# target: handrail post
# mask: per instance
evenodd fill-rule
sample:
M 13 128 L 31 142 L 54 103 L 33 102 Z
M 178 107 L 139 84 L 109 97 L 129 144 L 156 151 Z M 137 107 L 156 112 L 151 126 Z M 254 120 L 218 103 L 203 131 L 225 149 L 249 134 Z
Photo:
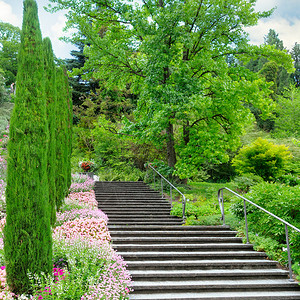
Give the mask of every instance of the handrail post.
M 170 194 L 171 204 L 173 202 L 172 199 L 172 186 L 170 186 Z
M 154 179 L 153 182 L 153 186 L 155 190 L 155 171 L 153 170 Z
M 185 221 L 186 217 L 185 215 L 185 211 L 186 199 L 184 195 L 182 197 L 182 204 L 183 214 L 182 212 L 183 217 L 183 221 Z
M 291 257 L 290 250 L 289 239 L 288 228 L 286 224 L 285 225 L 286 241 L 287 246 L 288 258 L 289 270 L 289 274 L 290 278 L 289 281 L 294 281 L 292 275 L 293 274 L 292 271 L 292 266 Z
M 164 198 L 163 195 L 164 195 L 163 192 L 163 179 L 161 176 L 161 190 L 162 198 Z
M 244 209 L 245 225 L 246 232 L 247 244 L 251 243 L 249 241 L 248 227 L 247 216 L 246 204 L 246 202 L 244 199 Z
M 223 226 L 225 226 L 225 216 L 224 205 L 223 190 L 222 188 L 221 193 L 221 198 L 222 208 L 222 212 Z

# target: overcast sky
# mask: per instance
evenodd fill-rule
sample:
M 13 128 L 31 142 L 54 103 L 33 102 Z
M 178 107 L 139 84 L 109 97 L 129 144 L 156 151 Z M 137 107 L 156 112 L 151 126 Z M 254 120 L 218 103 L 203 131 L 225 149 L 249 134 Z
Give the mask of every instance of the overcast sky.
M 269 29 L 273 29 L 279 34 L 279 38 L 283 41 L 285 47 L 290 50 L 296 42 L 300 44 L 300 0 L 257 0 L 257 4 L 256 6 L 258 10 L 268 10 L 274 7 L 278 7 L 274 13 L 270 18 L 261 20 L 257 26 L 247 29 L 250 35 L 250 42 L 254 44 L 259 45 L 264 42 L 264 37 L 269 31 Z M 47 6 L 49 0 L 37 0 L 39 11 L 39 19 L 43 36 L 44 37 L 48 36 L 52 42 L 55 55 L 59 58 L 70 58 L 70 51 L 75 48 L 72 45 L 59 41 L 59 37 L 65 35 L 62 30 L 65 22 L 64 12 L 60 12 L 55 14 L 50 14 L 43 9 L 43 6 Z M 23 1 L 21 0 L 0 0 L 0 19 L 1 21 L 10 23 L 21 28 L 22 21 Z

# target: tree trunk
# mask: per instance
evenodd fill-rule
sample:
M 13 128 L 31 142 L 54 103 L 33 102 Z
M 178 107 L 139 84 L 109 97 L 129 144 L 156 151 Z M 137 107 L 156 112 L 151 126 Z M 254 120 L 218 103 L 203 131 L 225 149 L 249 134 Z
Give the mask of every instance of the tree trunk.
M 167 154 L 168 166 L 174 168 L 176 163 L 176 156 L 174 144 L 174 139 L 173 124 L 171 124 L 170 121 L 166 130 L 167 136 Z

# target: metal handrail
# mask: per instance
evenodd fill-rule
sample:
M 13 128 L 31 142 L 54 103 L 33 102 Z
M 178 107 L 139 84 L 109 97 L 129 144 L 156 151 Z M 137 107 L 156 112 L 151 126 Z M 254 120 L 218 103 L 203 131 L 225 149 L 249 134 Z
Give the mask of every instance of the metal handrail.
M 154 188 L 155 186 L 155 173 L 156 173 L 160 176 L 161 180 L 161 189 L 162 199 L 163 197 L 163 180 L 167 182 L 165 183 L 168 183 L 170 187 L 170 191 L 171 203 L 172 201 L 172 189 L 175 189 L 182 197 L 182 208 L 183 220 L 187 219 L 186 218 L 186 211 L 185 213 L 186 207 L 186 202 L 189 201 L 184 194 L 180 191 L 171 183 L 161 174 L 151 165 L 151 163 L 146 166 L 149 167 L 154 171 Z
M 244 211 L 245 223 L 246 235 L 247 243 L 249 244 L 248 224 L 247 219 L 247 213 L 246 202 L 247 202 L 278 220 L 284 224 L 285 226 L 286 243 L 287 247 L 288 257 L 289 271 L 290 281 L 294 281 L 292 275 L 292 266 L 290 250 L 289 238 L 288 227 L 289 227 L 300 233 L 300 229 L 291 224 L 277 216 L 265 209 L 246 198 L 242 196 L 228 188 L 224 187 L 218 190 L 218 200 L 222 216 L 223 224 L 224 226 L 225 224 L 224 202 L 223 194 L 223 190 L 226 190 L 230 192 L 240 198 L 244 200 Z

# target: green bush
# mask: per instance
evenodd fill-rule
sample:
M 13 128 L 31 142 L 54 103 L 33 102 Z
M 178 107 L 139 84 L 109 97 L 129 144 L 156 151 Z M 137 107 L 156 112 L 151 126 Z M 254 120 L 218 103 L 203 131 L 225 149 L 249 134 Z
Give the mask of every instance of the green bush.
M 248 146 L 244 146 L 235 157 L 232 162 L 234 167 L 236 168 L 237 173 L 241 174 L 250 173 L 257 175 L 261 177 L 267 181 L 271 181 L 275 179 L 284 174 L 285 171 L 292 156 L 291 155 L 288 149 L 285 145 L 276 145 L 268 141 L 261 138 L 258 139 Z
M 256 175 L 249 173 L 251 174 L 244 174 L 243 176 L 235 177 L 233 181 L 233 183 L 236 187 L 239 192 L 246 193 L 249 191 L 250 187 L 254 185 L 263 181 L 263 180 L 260 176 Z
M 295 226 L 300 228 L 300 186 L 291 187 L 277 183 L 269 183 L 263 182 L 252 187 L 246 198 Z M 285 245 L 286 242 L 284 226 L 282 223 L 266 213 L 247 203 L 247 211 L 249 230 L 265 237 L 271 238 L 280 244 Z M 291 250 L 293 259 L 300 261 L 300 234 L 291 230 L 290 231 Z M 243 201 L 240 199 L 235 201 L 231 207 L 231 210 L 235 216 L 241 220 L 244 220 L 243 205 Z
M 283 175 L 278 178 L 278 182 L 281 183 L 288 185 L 294 187 L 292 186 L 300 185 L 300 178 L 297 176 L 290 174 L 287 174 Z
M 186 205 L 186 218 L 193 218 L 198 219 L 205 216 L 210 216 L 219 215 L 220 213 L 219 207 L 216 203 L 212 203 L 208 201 L 204 202 L 199 200 L 195 202 L 187 202 Z M 175 202 L 177 203 L 174 203 L 172 208 L 171 215 L 182 217 L 182 203 Z

